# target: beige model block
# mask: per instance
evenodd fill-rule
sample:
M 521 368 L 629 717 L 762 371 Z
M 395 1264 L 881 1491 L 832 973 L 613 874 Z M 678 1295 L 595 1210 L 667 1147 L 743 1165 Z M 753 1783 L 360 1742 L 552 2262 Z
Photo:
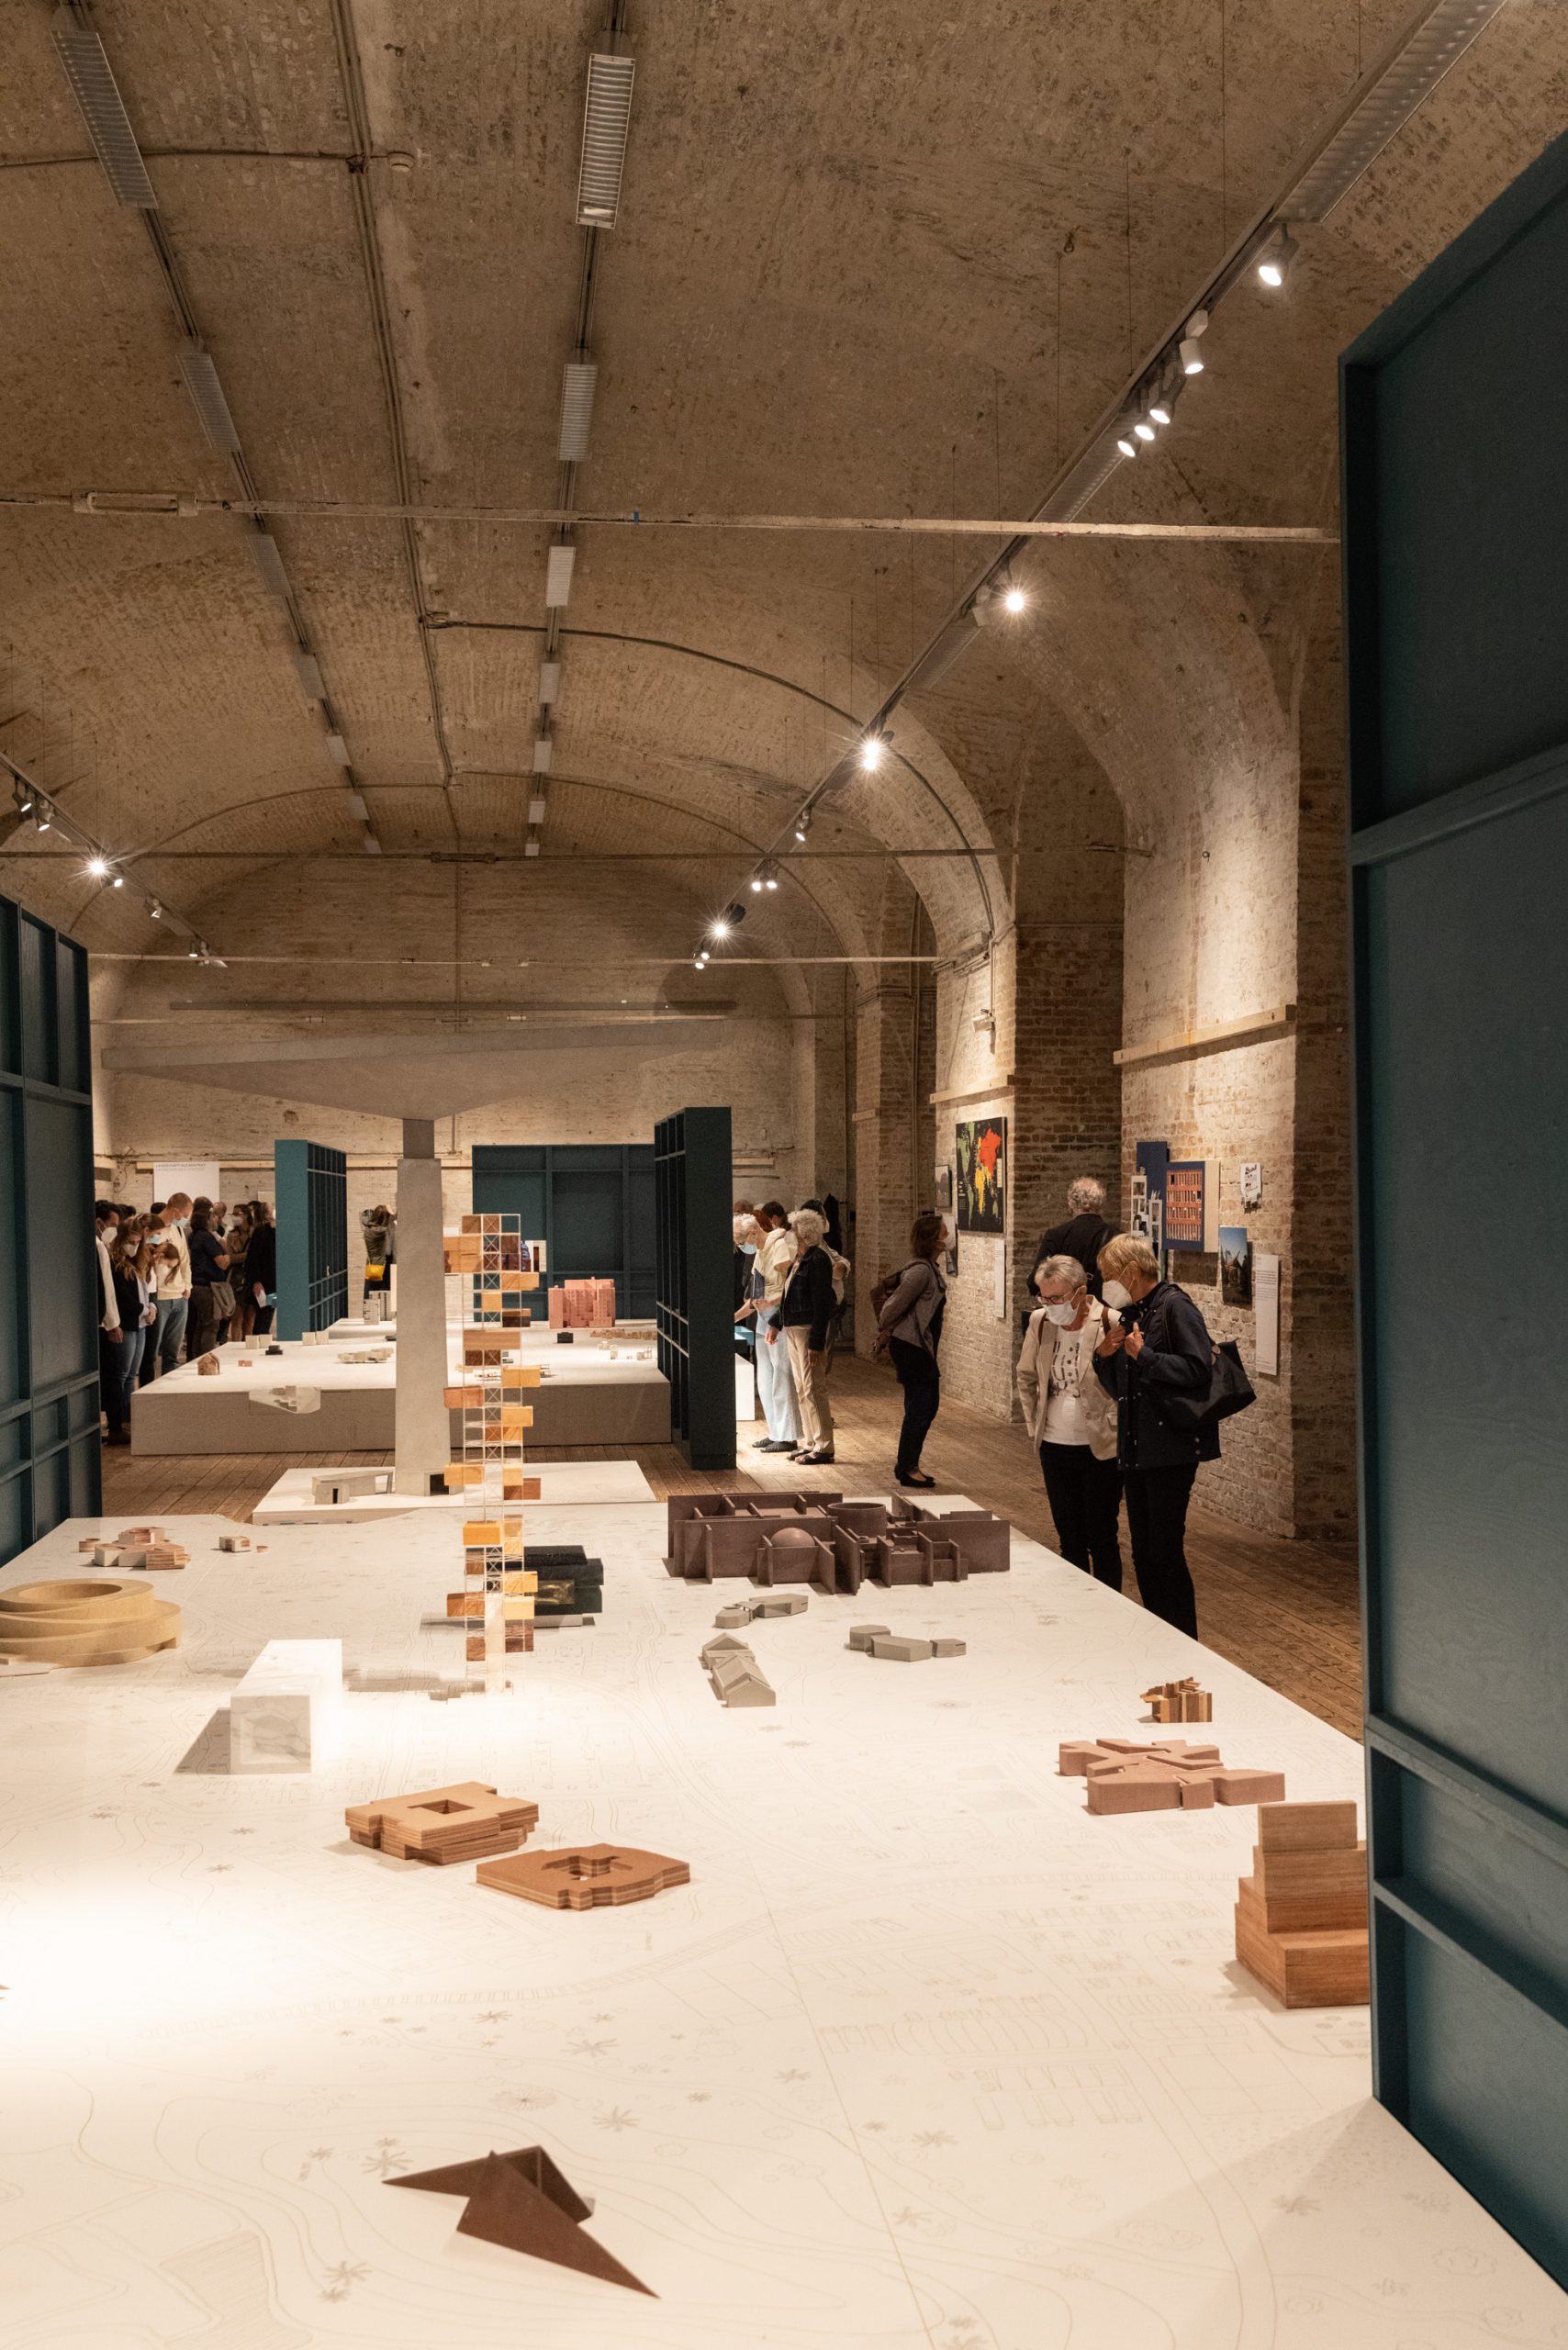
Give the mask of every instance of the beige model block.
M 234 1553 L 249 1551 L 252 1548 L 252 1539 L 242 1534 L 228 1534 L 218 1537 L 218 1547 L 220 1552 Z
M 1358 1841 L 1358 1807 L 1353 1800 L 1325 1802 L 1301 1802 L 1269 1806 L 1259 1812 L 1259 1849 L 1270 1854 L 1290 1851 L 1320 1851 L 1356 1848 Z
M 58 1581 L 21 1584 L 0 1592 L 0 1653 L 73 1666 L 97 1666 L 136 1662 L 180 1643 L 180 1609 L 174 1603 L 158 1599 L 144 1586 L 128 1583 Z
M 343 1816 L 353 1841 L 398 1857 L 441 1866 L 516 1850 L 538 1822 L 538 1805 L 521 1799 L 498 1797 L 495 1788 L 471 1781 L 348 1807 Z

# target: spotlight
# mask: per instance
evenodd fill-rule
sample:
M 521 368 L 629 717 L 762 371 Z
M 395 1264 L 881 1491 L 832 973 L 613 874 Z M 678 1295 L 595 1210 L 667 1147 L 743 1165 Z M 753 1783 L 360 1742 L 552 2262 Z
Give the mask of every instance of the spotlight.
M 15 803 L 18 813 L 24 815 L 31 811 L 34 804 L 33 796 L 30 789 L 18 783 L 16 789 Z
M 760 873 L 752 877 L 749 884 L 751 890 L 755 893 L 760 893 L 764 887 L 764 881 Z
M 1002 600 L 1004 610 L 1011 614 L 1017 614 L 1025 609 L 1027 601 L 1026 592 L 1018 585 L 1009 584 L 1003 590 Z
M 151 903 L 149 909 L 150 918 L 153 921 L 162 920 L 162 911 L 161 903 L 154 899 Z
M 99 880 L 107 879 L 110 868 L 107 862 L 102 856 L 95 856 L 89 859 L 86 869 L 89 876 Z
M 858 753 L 858 764 L 864 772 L 876 772 L 881 765 L 884 746 L 883 738 L 879 734 L 872 733 L 864 738 Z
M 1155 427 L 1148 420 L 1147 415 L 1141 414 L 1134 423 L 1132 430 L 1137 439 L 1147 444 L 1153 442 L 1156 438 Z
M 1151 404 L 1148 413 L 1151 421 L 1156 425 L 1161 427 L 1168 426 L 1171 420 L 1171 408 L 1162 397 Z
M 1299 248 L 1286 228 L 1282 228 L 1277 240 L 1271 244 L 1258 266 L 1258 276 L 1266 286 L 1275 290 L 1282 285 L 1295 260 Z
M 187 959 L 199 960 L 199 951 L 196 946 L 192 946 L 187 951 Z
M 797 842 L 804 843 L 808 836 L 812 821 L 810 809 L 803 809 L 795 820 L 794 834 Z
M 1137 442 L 1127 434 L 1124 433 L 1118 437 L 1115 446 L 1124 458 L 1135 459 L 1138 453 Z
M 1208 312 L 1202 308 L 1193 313 L 1188 321 L 1185 334 L 1179 343 L 1178 354 L 1182 372 L 1187 377 L 1204 373 L 1204 363 L 1198 344 L 1209 323 Z
M 722 917 L 718 917 L 710 925 L 708 936 L 722 942 L 730 935 L 730 924 Z
M 111 887 L 118 890 L 124 887 L 124 876 L 116 873 L 111 878 Z
M 41 800 L 38 803 L 37 828 L 40 834 L 49 831 L 51 827 L 51 810 L 47 802 Z

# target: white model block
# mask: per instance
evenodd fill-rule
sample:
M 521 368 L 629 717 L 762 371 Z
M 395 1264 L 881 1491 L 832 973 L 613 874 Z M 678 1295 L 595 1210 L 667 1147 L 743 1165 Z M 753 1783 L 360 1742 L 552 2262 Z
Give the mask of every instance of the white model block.
M 232 1694 L 230 1710 L 230 1770 L 234 1773 L 308 1772 L 315 1762 L 335 1751 L 341 1732 L 342 1679 L 341 1639 L 277 1639 L 268 1643 Z
M 388 1494 L 392 1491 L 392 1471 L 386 1469 L 340 1470 L 315 1473 L 312 1478 L 312 1500 L 315 1505 L 336 1505 L 353 1498 Z

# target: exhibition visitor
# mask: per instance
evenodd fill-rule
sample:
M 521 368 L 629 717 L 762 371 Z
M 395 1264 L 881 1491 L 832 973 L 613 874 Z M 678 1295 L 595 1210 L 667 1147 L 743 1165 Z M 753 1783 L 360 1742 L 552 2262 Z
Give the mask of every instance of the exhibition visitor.
M 1117 1464 L 1117 1406 L 1095 1372 L 1095 1348 L 1117 1317 L 1089 1292 L 1085 1267 L 1070 1254 L 1053 1252 L 1037 1267 L 1034 1284 L 1041 1302 L 1029 1319 L 1015 1377 L 1026 1429 L 1037 1450 L 1061 1558 L 1119 1591 L 1122 1583 L 1119 1528 L 1121 1478 Z
M 191 1291 L 191 1268 L 185 1228 L 193 1205 L 189 1195 L 175 1192 L 165 1204 L 154 1206 L 151 1231 L 155 1255 L 156 1284 L 156 1319 L 143 1354 L 140 1384 L 146 1384 L 154 1374 L 166 1375 L 176 1368 L 186 1329 Z M 176 1264 L 169 1266 L 164 1251 L 171 1247 L 175 1251 Z
M 101 1412 L 107 1413 L 110 1385 L 117 1373 L 118 1358 L 116 1352 L 121 1334 L 112 1273 L 110 1244 L 118 1229 L 118 1218 L 113 1203 L 101 1199 L 95 1202 L 95 1223 L 99 1304 L 98 1349 Z
M 362 1211 L 360 1219 L 365 1257 L 362 1294 L 364 1298 L 389 1296 L 390 1289 L 390 1268 L 396 1259 L 396 1218 L 394 1211 L 386 1203 L 379 1203 Z
M 105 1443 L 119 1446 L 129 1442 L 127 1426 L 136 1378 L 148 1332 L 155 1318 L 151 1273 L 151 1245 L 142 1221 L 132 1216 L 118 1224 L 114 1238 L 109 1243 L 109 1261 L 118 1336 L 111 1334 L 110 1370 L 105 1397 L 108 1424 Z
M 218 1326 L 218 1342 L 222 1343 L 227 1337 L 241 1341 L 249 1335 L 251 1300 L 247 1284 L 246 1265 L 251 1229 L 248 1210 L 241 1203 L 236 1209 L 225 1240 L 230 1263 L 226 1278 L 234 1301 L 230 1315 Z
M 736 1317 L 755 1320 L 756 1383 L 767 1433 L 753 1448 L 766 1452 L 796 1453 L 801 1443 L 789 1347 L 768 1344 L 768 1334 L 776 1327 L 785 1280 L 796 1255 L 797 1242 L 782 1203 L 771 1199 L 737 1223 L 750 1230 L 750 1297 L 737 1311 Z
M 1038 1269 L 1048 1257 L 1065 1256 L 1074 1259 L 1084 1269 L 1090 1293 L 1097 1298 L 1101 1293 L 1101 1278 L 1098 1269 L 1099 1252 L 1114 1236 L 1115 1227 L 1104 1216 L 1105 1187 L 1097 1179 L 1084 1175 L 1070 1182 L 1067 1194 L 1068 1218 L 1044 1232 L 1036 1252 L 1031 1288 L 1037 1287 Z
M 219 1321 L 230 1311 L 232 1294 L 225 1280 L 230 1260 L 219 1232 L 213 1228 L 214 1205 L 203 1198 L 193 1204 L 187 1233 L 192 1283 L 187 1329 L 187 1360 L 194 1361 L 212 1348 Z
M 820 1212 L 800 1207 L 788 1219 L 798 1247 L 783 1283 L 777 1320 L 766 1334 L 767 1348 L 788 1347 L 801 1430 L 801 1445 L 791 1457 L 801 1465 L 820 1465 L 834 1460 L 833 1418 L 827 1391 L 827 1341 L 834 1309 L 834 1260 L 823 1244 L 826 1225 Z
M 269 1336 L 276 1303 L 276 1230 L 269 1203 L 256 1198 L 246 1204 L 251 1227 L 246 1264 L 246 1282 L 252 1315 L 248 1335 Z
M 946 1246 L 946 1225 L 942 1215 L 927 1211 L 916 1216 L 910 1234 L 912 1259 L 885 1300 L 879 1315 L 878 1339 L 886 1343 L 904 1398 L 894 1474 L 900 1486 L 932 1490 L 935 1481 L 919 1468 L 924 1442 L 940 1404 L 939 1349 L 947 1289 L 937 1261 Z
M 1215 1350 L 1202 1313 L 1184 1291 L 1160 1277 L 1157 1258 L 1146 1238 L 1121 1233 L 1106 1243 L 1100 1255 L 1103 1298 L 1120 1318 L 1106 1326 L 1095 1350 L 1095 1372 L 1117 1406 L 1117 1459 L 1123 1480 L 1134 1569 L 1145 1608 L 1195 1638 L 1195 1597 L 1184 1550 L 1185 1523 L 1197 1465 L 1219 1458 L 1219 1440 L 1214 1427 L 1193 1435 L 1170 1424 L 1160 1409 L 1162 1397 L 1204 1394 L 1211 1380 Z

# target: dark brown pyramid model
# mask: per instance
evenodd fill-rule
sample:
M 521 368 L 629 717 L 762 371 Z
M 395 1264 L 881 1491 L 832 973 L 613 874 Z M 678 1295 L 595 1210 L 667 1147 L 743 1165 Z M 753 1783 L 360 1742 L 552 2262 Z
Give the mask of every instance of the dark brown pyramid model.
M 543 2148 L 534 2146 L 388 2179 L 386 2185 L 468 2197 L 457 2231 L 654 2297 L 650 2289 L 581 2230 L 591 2208 L 573 2188 Z

